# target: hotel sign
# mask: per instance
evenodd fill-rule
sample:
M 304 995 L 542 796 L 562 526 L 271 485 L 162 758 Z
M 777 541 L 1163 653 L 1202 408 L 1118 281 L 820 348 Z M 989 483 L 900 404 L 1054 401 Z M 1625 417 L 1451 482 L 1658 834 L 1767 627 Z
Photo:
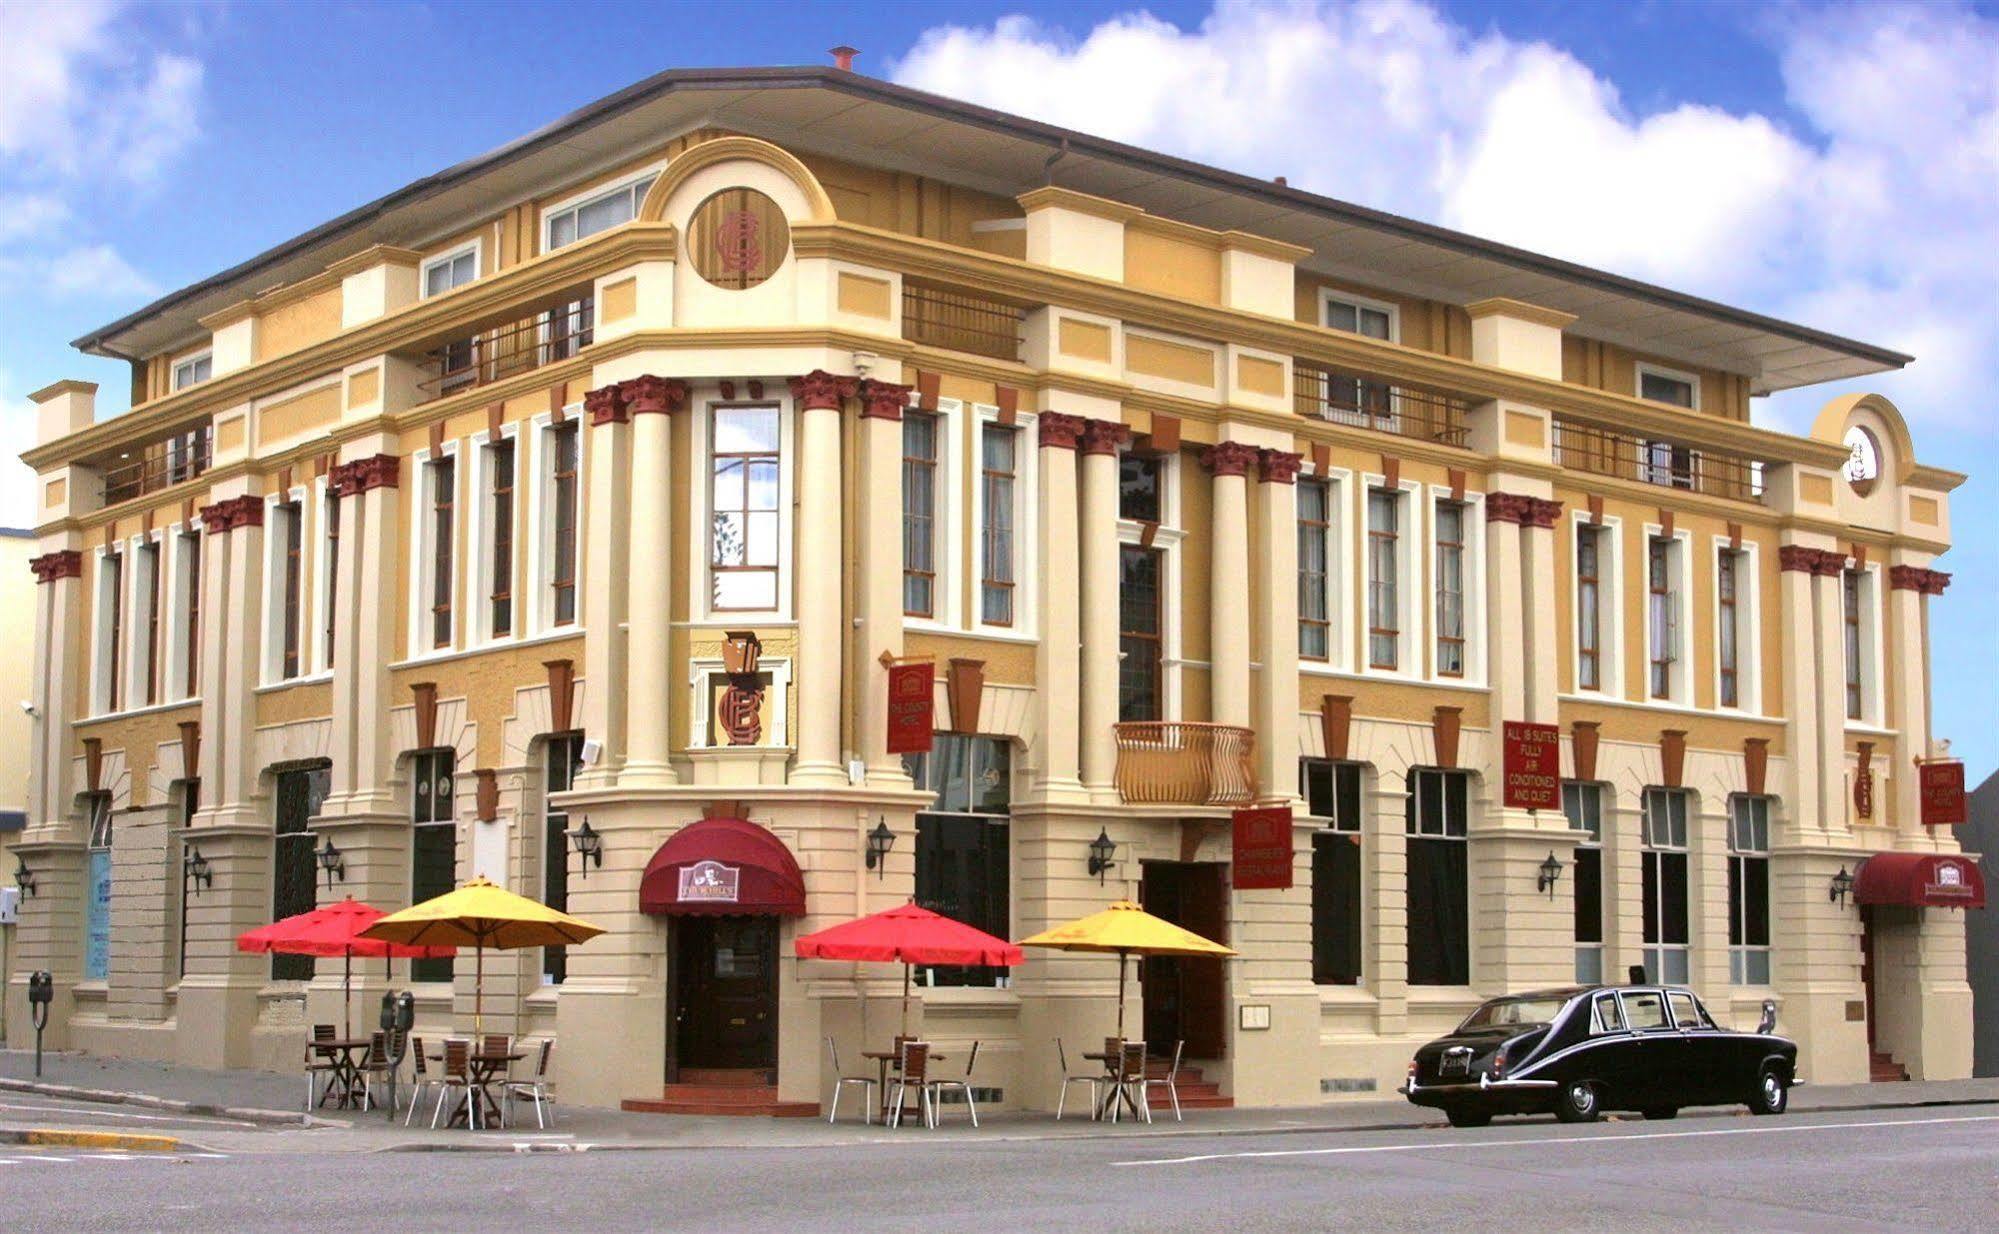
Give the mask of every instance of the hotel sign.
M 891 754 L 924 753 L 932 749 L 934 685 L 934 664 L 927 660 L 892 664 L 887 665 L 887 716 L 886 751 Z
M 1560 734 L 1556 725 L 1508 721 L 1503 724 L 1503 777 L 1502 804 L 1506 809 L 1561 809 Z
M 1232 815 L 1232 886 L 1238 890 L 1261 889 L 1290 889 L 1293 885 L 1292 813 L 1288 807 L 1236 809 Z
M 712 860 L 703 860 L 680 869 L 678 881 L 678 902 L 683 903 L 735 903 L 739 899 L 740 867 L 728 866 Z
M 1921 804 L 1921 821 L 1924 826 L 1952 826 L 1964 824 L 1967 820 L 1964 768 L 1961 761 L 1926 761 L 1919 765 L 1919 788 Z

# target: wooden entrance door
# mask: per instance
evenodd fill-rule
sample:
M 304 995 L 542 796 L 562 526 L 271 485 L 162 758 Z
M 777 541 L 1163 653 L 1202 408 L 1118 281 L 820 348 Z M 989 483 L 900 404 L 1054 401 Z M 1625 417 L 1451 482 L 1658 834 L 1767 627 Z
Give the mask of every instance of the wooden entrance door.
M 1184 1040 L 1188 1059 L 1219 1059 L 1225 1056 L 1227 1006 L 1225 961 L 1217 957 L 1148 957 L 1141 965 L 1145 1032 L 1150 1051 L 1159 1054 L 1171 1053 L 1175 1041 Z M 1145 862 L 1141 890 L 1142 905 L 1147 911 L 1214 941 L 1227 944 L 1229 899 L 1226 865 L 1210 863 Z
M 674 920 L 671 1033 L 668 1045 L 669 1081 L 677 1080 L 682 1069 L 774 1069 L 776 1065 L 776 1018 L 777 918 L 769 916 L 687 916 Z
M 1861 975 L 1863 986 L 1867 1044 L 1871 1053 L 1876 1049 L 1876 1021 L 1875 911 L 1873 905 L 1862 905 L 1859 910 L 1862 924 L 1861 945 L 1862 954 Z

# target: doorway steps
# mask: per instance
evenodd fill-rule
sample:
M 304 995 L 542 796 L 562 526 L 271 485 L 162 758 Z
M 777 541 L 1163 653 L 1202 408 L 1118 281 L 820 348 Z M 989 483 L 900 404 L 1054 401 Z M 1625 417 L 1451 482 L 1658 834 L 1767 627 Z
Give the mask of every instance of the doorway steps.
M 1906 1068 L 1886 1052 L 1870 1051 L 1870 1082 L 1905 1082 L 1910 1079 Z
M 818 1102 L 781 1101 L 769 1072 L 759 1069 L 681 1069 L 681 1081 L 664 1085 L 660 1099 L 636 1098 L 623 1100 L 620 1107 L 627 1112 L 675 1115 L 715 1116 L 814 1117 L 821 1113 Z
M 1205 1080 L 1201 1067 L 1183 1061 L 1176 1077 L 1180 1104 L 1183 1109 L 1234 1109 L 1233 1098 L 1222 1094 L 1217 1083 Z M 1151 1079 L 1165 1079 L 1169 1070 L 1169 1060 L 1148 1058 L 1146 1075 Z M 1154 1105 L 1155 1117 L 1160 1108 L 1170 1109 L 1170 1100 L 1164 1090 L 1154 1090 L 1148 1094 L 1148 1100 Z

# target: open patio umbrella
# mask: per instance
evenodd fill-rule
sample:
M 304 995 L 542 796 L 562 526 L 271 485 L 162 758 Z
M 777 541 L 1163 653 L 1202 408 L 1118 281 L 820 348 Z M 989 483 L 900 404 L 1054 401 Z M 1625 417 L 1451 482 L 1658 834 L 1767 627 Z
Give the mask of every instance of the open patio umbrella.
M 351 897 L 242 933 L 237 938 L 237 950 L 250 953 L 273 953 L 343 958 L 343 1035 L 351 1035 L 351 966 L 353 958 L 437 958 L 455 955 L 455 946 L 408 946 L 360 936 L 362 931 L 384 915 L 381 910 Z
M 911 965 L 974 965 L 1010 967 L 1024 961 L 1021 947 L 919 906 L 912 902 L 797 938 L 793 947 L 800 958 L 872 962 L 900 962 L 904 965 L 902 1003 L 902 1034 L 906 1037 Z
M 1118 1037 L 1123 1037 L 1126 959 L 1131 955 L 1232 956 L 1236 951 L 1146 912 L 1136 904 L 1121 900 L 1099 912 L 1049 929 L 1021 941 L 1021 945 L 1072 951 L 1116 953 L 1119 959 L 1118 1012 Z
M 475 950 L 475 1033 L 483 1028 L 483 951 L 487 948 L 504 949 L 579 944 L 605 931 L 600 927 L 504 889 L 479 876 L 446 894 L 382 917 L 362 932 L 368 938 L 403 944 L 472 946 Z

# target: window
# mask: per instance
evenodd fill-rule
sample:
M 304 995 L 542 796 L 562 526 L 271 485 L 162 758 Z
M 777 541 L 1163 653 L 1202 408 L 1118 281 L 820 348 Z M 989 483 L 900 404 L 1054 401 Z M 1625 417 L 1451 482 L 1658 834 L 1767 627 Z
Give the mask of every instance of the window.
M 542 316 L 541 327 L 547 353 L 544 363 L 570 358 L 592 343 L 594 335 L 594 296 L 585 296 L 555 308 Z
M 1562 786 L 1563 809 L 1572 829 L 1581 833 L 1573 858 L 1575 978 L 1579 983 L 1595 983 L 1603 980 L 1603 919 L 1602 787 L 1596 784 L 1566 781 Z
M 1464 503 L 1446 500 L 1437 502 L 1435 513 L 1436 631 L 1435 667 L 1439 676 L 1464 677 L 1466 669 L 1465 630 L 1465 562 L 1466 524 Z
M 1770 940 L 1769 801 L 1767 797 L 1740 795 L 1730 798 L 1728 878 L 1729 914 L 1730 978 L 1734 985 L 1769 985 L 1771 980 Z
M 113 835 L 112 800 L 110 793 L 100 791 L 86 794 L 85 804 L 89 820 L 87 860 L 86 924 L 83 978 L 88 981 L 102 981 L 107 978 L 109 966 Z
M 422 295 L 426 298 L 444 293 L 474 281 L 478 277 L 480 256 L 478 247 L 474 244 L 424 263 L 422 270 Z
M 1578 523 L 1576 531 L 1577 644 L 1578 652 L 1577 679 L 1579 689 L 1603 690 L 1604 627 L 1603 612 L 1603 545 L 1605 533 L 1601 527 Z
M 1697 483 L 1698 453 L 1688 447 L 1663 441 L 1649 441 L 1642 444 L 1641 478 L 1649 483 L 1691 490 Z M 1638 366 L 1638 397 L 1691 410 L 1698 410 L 1698 383 L 1693 375 L 1658 369 L 1642 364 Z
M 1326 405 L 1324 417 L 1338 423 L 1396 431 L 1392 390 L 1387 384 L 1329 372 L 1324 379 Z M 1392 305 L 1326 293 L 1322 299 L 1322 324 L 1331 329 L 1386 341 L 1395 341 L 1398 333 L 1398 313 Z
M 334 667 L 336 640 L 339 556 L 341 525 L 341 498 L 330 490 L 323 499 L 323 541 L 324 555 L 322 593 L 324 597 L 321 635 L 324 651 L 322 668 L 329 671 Z
M 1872 579 L 1865 570 L 1847 570 L 1842 574 L 1843 651 L 1847 720 L 1872 721 L 1875 717 L 1875 700 L 1872 686 L 1873 640 L 1873 604 Z
M 100 557 L 98 596 L 98 646 L 95 660 L 98 670 L 96 686 L 98 713 L 111 713 L 120 710 L 123 695 L 120 678 L 123 666 L 121 647 L 124 635 L 123 560 L 118 552 L 105 552 Z
M 1640 1032 L 1669 1029 L 1670 1025 L 1662 995 L 1657 991 L 1621 991 L 1619 995 L 1625 1021 L 1630 1030 Z
M 543 879 L 543 903 L 559 911 L 567 911 L 568 865 L 569 846 L 567 809 L 550 803 L 550 795 L 570 791 L 581 766 L 582 737 L 579 733 L 548 737 L 545 746 Z M 542 980 L 544 984 L 560 984 L 566 979 L 566 947 L 554 946 L 543 948 Z
M 186 975 L 188 923 L 187 904 L 190 877 L 185 872 L 186 843 L 185 831 L 193 825 L 194 817 L 199 808 L 199 779 L 178 780 L 172 788 L 177 791 L 178 821 L 182 835 L 169 848 L 169 878 L 179 871 L 178 892 L 173 901 L 174 933 L 177 939 L 175 971 L 177 979 Z
M 490 485 L 487 516 L 489 528 L 489 635 L 496 638 L 507 636 L 513 632 L 514 520 L 514 502 L 516 471 L 516 448 L 513 439 L 502 439 L 486 447 Z
M 1120 454 L 1119 499 L 1119 517 L 1125 520 L 1158 524 L 1163 521 L 1165 476 L 1165 460 L 1157 454 L 1127 451 Z
M 455 459 L 448 456 L 432 460 L 425 466 L 430 506 L 428 557 L 429 633 L 427 646 L 434 649 L 449 648 L 453 642 L 453 562 L 455 511 Z
M 1717 585 L 1718 631 L 1717 647 L 1719 682 L 1718 697 L 1719 706 L 1731 708 L 1740 706 L 1741 695 L 1739 675 L 1741 647 L 1741 621 L 1738 594 L 1738 564 L 1742 553 L 1724 548 L 1717 558 Z
M 1331 587 L 1332 535 L 1331 523 L 1332 501 L 1330 484 L 1323 480 L 1302 480 L 1297 484 L 1299 653 L 1302 658 L 1328 662 L 1332 657 Z
M 1667 991 L 1667 1001 L 1676 1027 L 1684 1029 L 1704 1026 L 1713 1027 L 1713 1022 L 1705 1013 L 1691 993 L 1682 991 Z
M 918 905 L 1001 938 L 1010 936 L 1009 850 L 1010 746 L 1004 739 L 938 735 L 929 754 L 907 756 L 904 763 L 915 785 L 936 795 L 931 807 L 917 815 L 915 898 Z M 925 969 L 927 984 L 938 986 L 994 985 L 1005 970 L 982 967 L 933 967 Z
M 208 352 L 174 362 L 171 377 L 171 387 L 175 392 L 206 381 L 212 376 L 212 355 Z
M 1685 983 L 1689 978 L 1690 916 L 1688 894 L 1688 816 L 1691 794 L 1685 790 L 1646 788 L 1643 800 L 1643 956 L 1648 978 L 1671 983 Z
M 984 525 L 981 538 L 981 619 L 985 624 L 1011 626 L 1015 619 L 1015 494 L 1017 474 L 1018 431 L 999 424 L 984 424 L 981 430 L 981 478 Z
M 553 250 L 634 219 L 655 177 L 648 175 L 582 199 L 559 206 L 544 215 L 544 250 Z
M 578 421 L 571 419 L 550 429 L 547 440 L 550 448 L 550 569 L 549 596 L 551 624 L 557 626 L 574 624 L 577 612 L 577 531 L 579 520 L 579 462 L 580 438 Z
M 1426 769 L 1411 771 L 1406 808 L 1407 862 L 1408 982 L 1412 985 L 1469 985 L 1468 874 L 1467 838 L 1469 773 Z
M 1163 719 L 1163 581 L 1164 553 L 1161 549 L 1122 544 L 1120 548 L 1120 645 L 1118 719 L 1122 722 Z
M 178 540 L 180 569 L 179 574 L 181 624 L 179 646 L 178 697 L 194 698 L 199 688 L 201 634 L 202 534 L 197 527 L 180 533 Z
M 719 610 L 769 610 L 778 607 L 780 519 L 779 507 L 780 417 L 775 407 L 719 408 L 714 414 L 711 503 L 713 527 L 711 564 L 713 609 Z
M 1400 603 L 1398 594 L 1401 493 L 1379 488 L 1369 490 L 1368 557 L 1369 664 L 1372 668 L 1394 670 L 1400 665 Z
M 1677 665 L 1680 658 L 1680 592 L 1677 585 L 1674 541 L 1654 536 L 1648 542 L 1647 569 L 1650 697 L 1670 700 L 1677 696 Z
M 1593 1005 L 1594 1014 L 1591 1031 L 1593 1035 L 1625 1032 L 1623 1017 L 1615 993 L 1605 993 L 1596 996 Z
M 282 770 L 276 775 L 272 893 L 272 921 L 313 910 L 316 906 L 317 876 L 314 835 L 309 828 L 310 819 L 319 814 L 330 787 L 330 766 L 322 765 Z M 313 957 L 272 953 L 270 975 L 273 980 L 311 980 L 315 971 Z
M 276 561 L 279 575 L 276 581 L 280 605 L 278 678 L 288 680 L 301 675 L 300 653 L 301 631 L 302 563 L 301 559 L 303 524 L 301 503 L 287 500 L 274 509 L 280 557 Z
M 1696 381 L 1691 375 L 1675 373 L 1640 365 L 1638 369 L 1639 397 L 1646 400 L 1665 403 L 1682 408 L 1693 409 L 1697 408 Z
M 145 601 L 145 620 L 142 643 L 137 665 L 143 688 L 144 704 L 150 706 L 160 701 L 162 684 L 160 668 L 162 601 L 163 584 L 161 563 L 164 541 L 149 538 L 137 549 L 137 563 L 140 570 L 138 584 Z
M 1312 978 L 1315 984 L 1354 985 L 1360 982 L 1362 967 L 1362 764 L 1305 758 L 1300 764 L 1301 794 L 1307 800 L 1309 814 L 1327 821 L 1313 836 L 1312 891 Z
M 936 617 L 938 419 L 935 415 L 906 411 L 903 418 L 902 496 L 903 509 L 903 602 L 906 616 Z
M 456 831 L 454 801 L 455 752 L 449 748 L 417 752 L 411 757 L 412 783 L 412 864 L 411 903 L 418 903 L 453 890 L 456 884 Z M 449 957 L 411 960 L 411 982 L 440 982 L 452 980 L 453 960 Z

